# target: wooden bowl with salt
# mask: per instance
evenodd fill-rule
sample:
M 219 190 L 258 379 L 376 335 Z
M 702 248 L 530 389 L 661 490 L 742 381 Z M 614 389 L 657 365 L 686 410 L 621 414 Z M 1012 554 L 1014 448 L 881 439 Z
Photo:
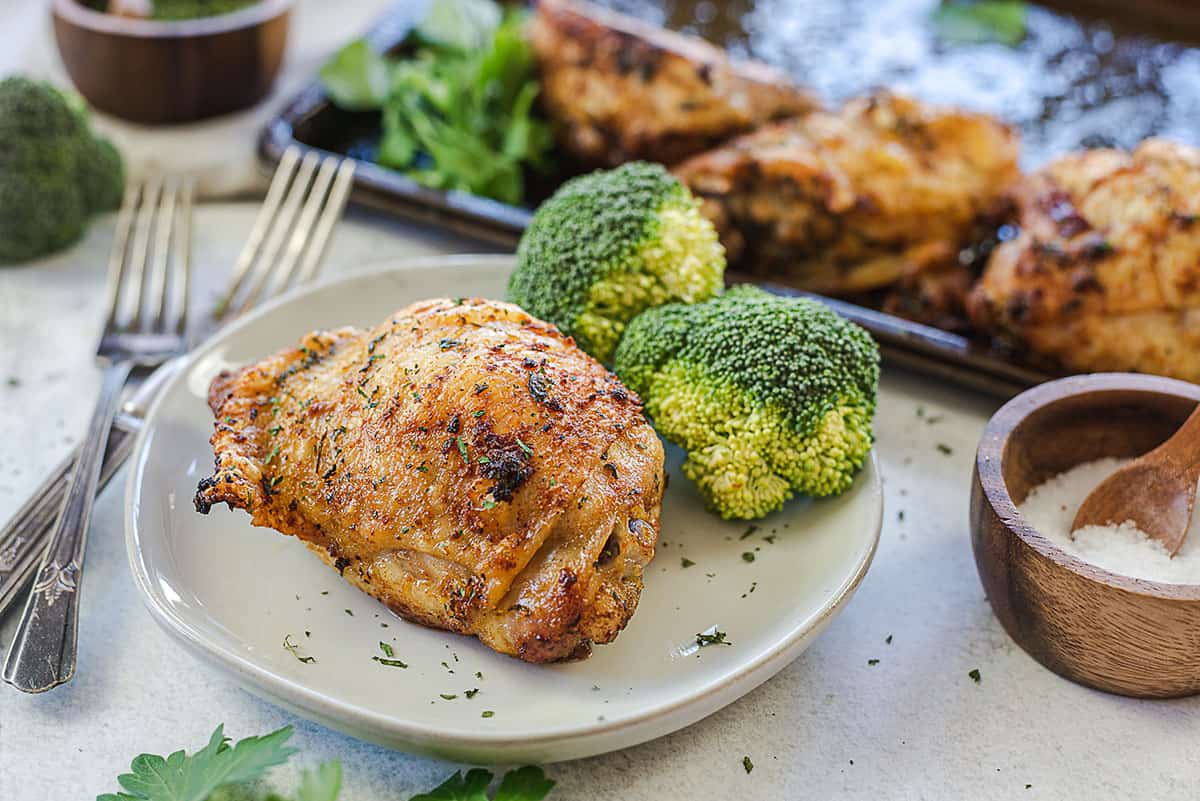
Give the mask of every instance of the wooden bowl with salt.
M 1200 584 L 1164 583 L 1110 572 L 1073 554 L 1031 526 L 1018 509 L 1036 486 L 1081 464 L 1108 457 L 1127 459 L 1137 457 L 1167 440 L 1200 403 L 1200 386 L 1176 380 L 1136 374 L 1097 374 L 1060 379 L 1034 387 L 1010 401 L 991 418 L 978 448 L 971 498 L 971 536 L 977 568 L 993 610 L 1014 641 L 1043 664 L 1066 678 L 1097 689 L 1132 697 L 1165 698 L 1200 694 Z

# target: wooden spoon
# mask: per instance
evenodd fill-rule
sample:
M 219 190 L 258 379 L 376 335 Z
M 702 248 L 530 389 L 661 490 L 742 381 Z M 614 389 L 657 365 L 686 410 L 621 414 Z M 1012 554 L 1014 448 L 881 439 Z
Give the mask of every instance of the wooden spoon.
M 1176 554 L 1184 542 L 1192 515 L 1200 472 L 1200 405 L 1166 442 L 1118 470 L 1093 490 L 1078 510 L 1072 525 L 1072 533 L 1085 526 L 1116 524 L 1131 521 L 1143 532 L 1162 543 L 1172 557 Z

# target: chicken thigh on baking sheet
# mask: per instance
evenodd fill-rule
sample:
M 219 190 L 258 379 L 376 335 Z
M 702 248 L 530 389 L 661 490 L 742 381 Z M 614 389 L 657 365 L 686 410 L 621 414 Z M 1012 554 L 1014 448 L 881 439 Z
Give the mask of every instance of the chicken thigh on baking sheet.
M 215 473 L 200 484 L 195 503 L 201 513 L 220 502 L 249 511 L 255 524 L 298 537 L 349 581 L 411 621 L 477 637 L 494 650 L 536 663 L 588 655 L 592 644 L 611 642 L 631 618 L 640 597 L 643 570 L 654 554 L 664 484 L 662 444 L 642 415 L 639 399 L 567 337 L 509 304 L 482 300 L 433 300 L 412 305 L 370 331 L 350 329 L 311 333 L 293 348 L 214 379 L 208 400 L 215 416 Z
M 818 292 L 848 294 L 878 289 L 929 270 L 943 270 L 953 265 L 961 249 L 994 226 L 1007 208 L 1006 188 L 1018 178 L 1018 136 L 1012 128 L 990 116 L 931 105 L 882 91 L 849 101 L 837 112 L 816 111 L 800 118 L 773 123 L 678 165 L 674 171 L 702 200 L 702 210 L 716 225 L 734 268 Z
M 1016 189 L 1019 235 L 995 248 L 969 299 L 970 319 L 977 328 L 1078 371 L 1140 371 L 1200 382 L 1200 150 L 1174 142 L 1149 138 L 1130 153 L 1109 148 L 1070 153 L 1025 178 Z
M 540 0 L 529 31 L 541 75 L 541 101 L 554 125 L 561 147 L 585 166 L 616 166 L 631 160 L 643 159 L 670 164 L 766 121 L 807 112 L 820 105 L 812 94 L 793 85 L 784 73 L 759 62 L 736 62 L 720 49 L 703 40 L 666 30 L 577 0 Z

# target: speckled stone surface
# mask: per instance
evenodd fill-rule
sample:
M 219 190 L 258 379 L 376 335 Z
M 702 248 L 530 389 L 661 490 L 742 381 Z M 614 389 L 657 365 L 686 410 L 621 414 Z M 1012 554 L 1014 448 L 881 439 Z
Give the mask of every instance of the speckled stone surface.
M 926 378 L 886 369 L 877 430 L 886 487 L 886 519 L 878 557 L 857 595 L 814 646 L 782 673 L 735 704 L 681 732 L 626 751 L 550 767 L 558 801 L 630 801 L 762 799 L 1168 799 L 1193 797 L 1200 775 L 1194 749 L 1200 726 L 1200 699 L 1146 703 L 1104 695 L 1072 684 L 1041 668 L 1010 641 L 991 614 L 976 575 L 967 534 L 968 485 L 975 443 L 995 402 L 943 387 Z M 71 684 L 33 698 L 0 686 L 0 798 L 85 799 L 115 788 L 114 778 L 136 753 L 199 747 L 218 722 L 235 738 L 295 724 L 302 755 L 275 774 L 280 787 L 291 788 L 300 765 L 337 756 L 345 765 L 344 801 L 400 799 L 437 783 L 456 766 L 370 746 L 300 719 L 256 698 L 186 654 L 151 621 L 130 581 L 123 543 L 123 479 L 98 500 L 86 566 L 78 676 Z M 111 238 L 111 219 L 97 224 L 81 247 L 40 264 L 0 271 L 0 519 L 8 516 L 38 479 L 66 450 L 84 425 L 97 379 L 91 356 L 97 330 L 104 258 Z M 383 259 L 441 251 L 480 251 L 483 246 L 430 234 L 357 212 L 337 232 L 327 274 L 355 271 Z M 202 206 L 197 215 L 198 309 L 211 302 L 252 221 L 253 205 Z M 14 620 L 0 628 L 0 643 L 8 644 Z M 748 776 L 741 765 L 744 754 L 756 765 Z M 976 667 L 982 675 L 978 685 L 967 676 Z

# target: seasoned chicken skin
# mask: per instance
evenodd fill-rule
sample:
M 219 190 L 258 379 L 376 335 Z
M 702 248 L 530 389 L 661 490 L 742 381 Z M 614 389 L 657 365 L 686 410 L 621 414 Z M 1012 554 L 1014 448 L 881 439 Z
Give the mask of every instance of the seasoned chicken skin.
M 930 268 L 943 269 L 1004 207 L 1004 189 L 1018 177 L 1018 137 L 1011 128 L 989 116 L 927 105 L 885 91 L 850 101 L 837 112 L 818 111 L 801 118 L 772 124 L 678 165 L 674 172 L 703 200 L 703 210 L 714 222 L 735 268 L 787 282 L 808 290 L 842 294 L 874 289 Z
M 311 333 L 295 347 L 213 380 L 208 401 L 216 418 L 212 443 L 216 457 L 214 475 L 201 481 L 195 503 L 201 513 L 220 502 L 251 512 L 253 523 L 299 537 L 347 580 L 411 621 L 476 637 L 498 651 L 535 663 L 588 655 L 591 644 L 611 642 L 632 616 L 641 593 L 643 570 L 654 554 L 664 485 L 662 445 L 641 413 L 640 400 L 569 338 L 510 304 L 477 300 L 430 300 L 409 306 L 369 332 L 355 329 Z
M 630 160 L 643 159 L 671 164 L 763 122 L 805 112 L 818 105 L 809 93 L 793 86 L 785 74 L 759 62 L 734 62 L 721 50 L 703 40 L 670 31 L 586 3 L 569 0 L 539 0 L 530 35 L 541 73 L 541 100 L 556 129 L 561 147 L 586 166 L 616 166 Z
M 1023 180 L 1016 191 L 1020 235 L 996 248 L 968 301 L 974 325 L 1077 371 L 1142 371 L 1200 382 L 1200 150 L 1164 140 L 1149 139 L 1132 152 L 1100 148 L 1066 155 Z

